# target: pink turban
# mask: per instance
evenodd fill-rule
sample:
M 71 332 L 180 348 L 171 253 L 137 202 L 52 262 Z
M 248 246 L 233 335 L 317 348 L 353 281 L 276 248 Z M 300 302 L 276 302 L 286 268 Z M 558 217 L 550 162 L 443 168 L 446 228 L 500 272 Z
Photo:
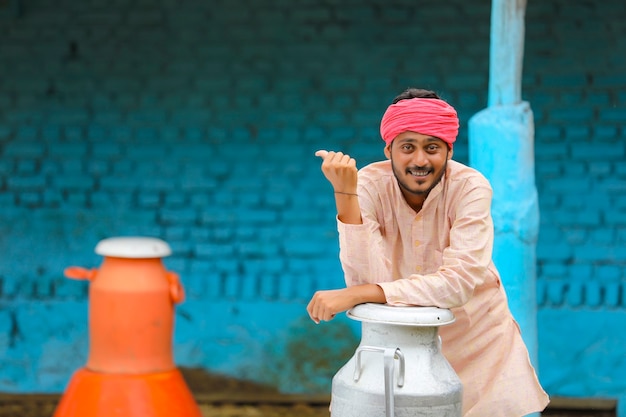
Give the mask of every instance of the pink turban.
M 452 148 L 458 134 L 459 124 L 457 113 L 454 108 L 444 101 L 439 99 L 427 98 L 413 98 L 401 100 L 396 103 L 389 106 L 384 114 L 381 122 L 380 131 L 383 140 L 389 145 L 398 134 L 409 131 L 439 138 L 448 144 Z

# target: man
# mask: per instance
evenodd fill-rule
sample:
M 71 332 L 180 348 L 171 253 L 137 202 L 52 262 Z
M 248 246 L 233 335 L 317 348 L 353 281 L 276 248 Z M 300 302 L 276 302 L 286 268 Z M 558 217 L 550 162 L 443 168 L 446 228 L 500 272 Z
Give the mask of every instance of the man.
M 505 292 L 492 260 L 493 226 L 490 212 L 492 191 L 488 181 L 477 171 L 451 159 L 459 125 L 456 110 L 430 90 L 408 89 L 393 100 L 382 118 L 380 132 L 386 144 L 384 151 L 387 161 L 376 162 L 357 171 L 355 159 L 340 152 L 319 151 L 315 154 L 323 159 L 322 171 L 335 190 L 341 261 L 347 288 L 316 292 L 306 309 L 316 323 L 328 320 L 360 303 L 386 303 L 392 305 L 434 306 L 451 309 L 456 318 L 456 323 L 440 328 L 444 354 L 463 382 L 463 417 L 518 417 L 543 410 L 549 401 L 539 383 L 517 325 L 510 312 Z

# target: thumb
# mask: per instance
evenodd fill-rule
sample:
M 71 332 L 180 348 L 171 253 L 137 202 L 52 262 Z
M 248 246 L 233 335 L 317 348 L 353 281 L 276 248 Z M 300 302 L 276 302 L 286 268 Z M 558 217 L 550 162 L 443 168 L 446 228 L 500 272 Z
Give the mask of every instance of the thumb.
M 325 150 L 319 150 L 315 152 L 315 156 L 321 157 L 323 159 L 327 156 L 329 152 Z

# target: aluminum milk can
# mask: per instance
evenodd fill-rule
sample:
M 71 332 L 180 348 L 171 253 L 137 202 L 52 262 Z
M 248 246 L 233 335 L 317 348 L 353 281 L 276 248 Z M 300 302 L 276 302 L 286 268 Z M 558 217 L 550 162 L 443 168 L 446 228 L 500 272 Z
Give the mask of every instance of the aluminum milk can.
M 354 307 L 346 314 L 352 319 L 362 321 L 362 332 L 361 341 L 352 358 L 337 372 L 332 381 L 331 417 L 462 417 L 462 385 L 456 373 L 441 352 L 441 344 L 437 327 L 454 322 L 455 318 L 450 310 L 433 307 L 397 307 L 380 304 L 366 303 Z

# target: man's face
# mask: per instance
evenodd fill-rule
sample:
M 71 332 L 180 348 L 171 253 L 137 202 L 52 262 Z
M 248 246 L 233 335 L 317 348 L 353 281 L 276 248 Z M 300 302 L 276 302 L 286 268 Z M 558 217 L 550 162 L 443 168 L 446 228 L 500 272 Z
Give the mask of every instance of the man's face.
M 407 200 L 417 198 L 423 201 L 431 190 L 439 183 L 447 167 L 447 162 L 452 156 L 452 152 L 446 143 L 440 139 L 414 132 L 402 132 L 385 149 L 386 156 L 391 160 L 394 174 Z

